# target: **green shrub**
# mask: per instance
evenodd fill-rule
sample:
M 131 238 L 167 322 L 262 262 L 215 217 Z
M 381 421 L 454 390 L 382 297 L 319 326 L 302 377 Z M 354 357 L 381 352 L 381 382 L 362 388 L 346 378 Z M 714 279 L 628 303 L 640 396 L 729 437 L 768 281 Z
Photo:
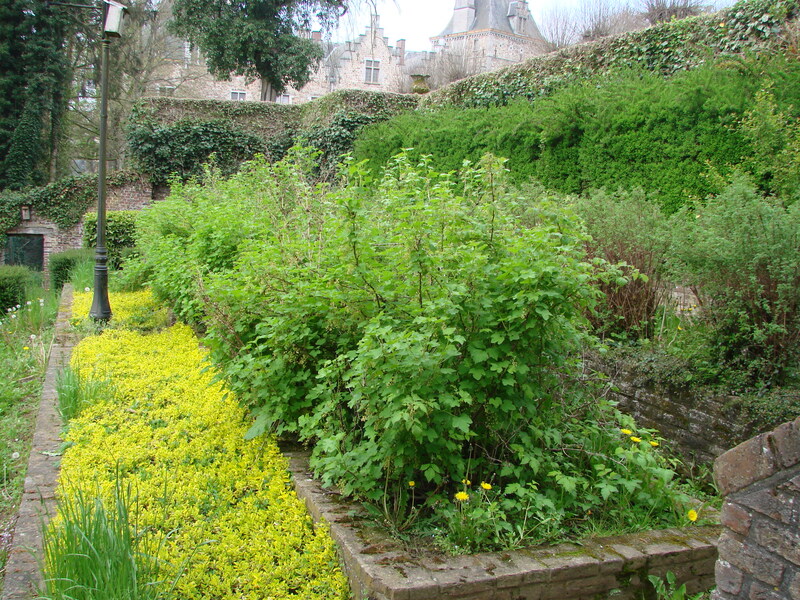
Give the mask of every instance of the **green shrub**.
M 0 266 L 0 307 L 4 312 L 8 309 L 24 303 L 26 298 L 26 289 L 31 279 L 32 273 L 28 268 L 21 266 Z
M 338 484 L 345 493 L 393 505 L 406 523 L 422 510 L 454 524 L 447 507 L 469 494 L 458 481 L 475 480 L 497 488 L 502 521 L 523 523 L 520 529 L 502 527 L 477 545 L 495 547 L 561 535 L 568 523 L 580 531 L 588 510 L 596 513 L 604 526 L 634 528 L 679 520 L 682 498 L 672 482 L 673 472 L 653 448 L 659 444 L 645 430 L 628 439 L 631 422 L 591 395 L 592 386 L 580 380 L 575 358 L 586 338 L 584 316 L 598 301 L 593 282 L 600 267 L 584 261 L 585 236 L 575 214 L 545 198 L 522 196 L 505 189 L 503 163 L 489 157 L 463 171 L 459 189 L 450 176 L 436 173 L 426 158 L 415 164 L 406 154 L 396 157 L 379 183 L 371 187 L 362 166 L 352 162 L 345 168 L 346 186 L 332 193 L 308 182 L 308 158 L 299 154 L 300 167 L 286 161 L 272 166 L 259 160 L 228 180 L 179 187 L 171 198 L 148 209 L 141 222 L 140 247 L 153 272 L 154 289 L 176 306 L 180 316 L 201 322 L 213 357 L 227 384 L 257 416 L 248 438 L 273 430 L 313 442 L 312 466 L 326 484 Z M 410 489 L 421 498 L 414 509 Z
M 82 249 L 73 249 L 58 253 L 51 254 L 49 260 L 49 268 L 51 280 L 51 287 L 55 290 L 59 292 L 65 283 L 71 280 L 73 269 L 80 263 L 90 261 L 93 256 L 93 250 L 84 248 Z
M 759 196 L 751 184 L 741 178 L 704 204 L 685 209 L 676 217 L 674 239 L 670 254 L 674 276 L 697 289 L 702 303 L 702 316 L 712 328 L 713 350 L 719 363 L 727 369 L 739 372 L 752 384 L 778 385 L 794 374 L 800 352 L 800 206 L 796 202 L 787 208 L 777 200 Z
M 124 253 L 129 249 L 134 247 L 136 243 L 136 221 L 139 211 L 108 211 L 106 225 L 106 245 L 108 256 L 108 264 L 110 268 L 116 269 L 120 267 Z M 84 219 L 83 245 L 87 248 L 95 248 L 97 232 L 97 213 L 87 213 Z

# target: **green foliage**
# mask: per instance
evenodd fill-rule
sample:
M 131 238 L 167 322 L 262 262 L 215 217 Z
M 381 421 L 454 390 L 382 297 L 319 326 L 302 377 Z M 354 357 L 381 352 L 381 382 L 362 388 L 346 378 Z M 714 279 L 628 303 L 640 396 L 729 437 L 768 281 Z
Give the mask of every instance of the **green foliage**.
M 124 252 L 134 247 L 136 243 L 136 219 L 139 211 L 108 211 L 106 217 L 106 243 L 109 267 L 115 269 L 119 268 L 122 262 Z M 86 248 L 95 248 L 97 232 L 97 213 L 87 213 L 84 219 L 83 243 Z
M 363 126 L 376 121 L 378 117 L 367 114 L 351 111 L 335 113 L 328 126 L 312 126 L 299 134 L 299 142 L 306 146 L 314 147 L 321 151 L 320 159 L 320 170 L 322 174 L 330 176 L 334 174 L 343 156 L 351 150 L 357 133 Z
M 274 430 L 314 443 L 312 465 L 325 483 L 339 485 L 344 493 L 396 506 L 395 515 L 408 511 L 437 512 L 444 521 L 453 484 L 467 477 L 493 483 L 506 499 L 493 509 L 499 528 L 480 545 L 514 545 L 522 539 L 550 539 L 568 524 L 578 532 L 590 511 L 603 523 L 629 529 L 674 521 L 683 501 L 672 480 L 674 474 L 645 437 L 634 443 L 619 431 L 632 423 L 591 395 L 592 386 L 578 378 L 577 351 L 586 342 L 584 314 L 596 305 L 598 294 L 593 283 L 602 267 L 584 261 L 585 236 L 575 215 L 550 200 L 517 194 L 505 187 L 502 162 L 490 157 L 463 170 L 459 188 L 450 176 L 436 173 L 427 157 L 414 164 L 404 153 L 394 159 L 379 182 L 371 182 L 361 163 L 347 163 L 344 188 L 333 192 L 307 181 L 314 162 L 295 150 L 293 160 L 270 165 L 257 160 L 229 180 L 177 186 L 170 198 L 147 209 L 140 221 L 140 248 L 152 274 L 153 289 L 185 319 L 201 324 L 221 375 L 257 418 L 247 437 Z M 412 507 L 408 499 L 408 481 L 416 481 L 420 500 Z M 501 521 L 524 523 L 529 516 L 530 526 L 506 531 Z M 397 516 L 403 522 L 414 521 L 408 513 Z
M 6 266 L 4 265 L 0 267 L 0 309 L 4 311 L 21 304 L 25 301 L 26 293 L 26 289 L 30 282 L 32 277 L 32 273 L 28 268 L 21 266 Z
M 403 148 L 434 154 L 437 170 L 457 170 L 464 159 L 475 161 L 486 151 L 509 157 L 509 167 L 516 182 L 534 177 L 553 190 L 578 194 L 594 188 L 623 189 L 641 188 L 654 195 L 666 210 L 673 213 L 689 198 L 702 198 L 721 189 L 717 178 L 707 176 L 711 165 L 722 177 L 729 176 L 731 165 L 748 163 L 759 142 L 739 124 L 756 103 L 757 90 L 773 81 L 781 96 L 774 101 L 789 116 L 792 104 L 800 106 L 800 67 L 797 61 L 779 58 L 731 60 L 702 67 L 665 79 L 658 74 L 636 71 L 619 72 L 573 85 L 532 103 L 519 102 L 503 107 L 466 109 L 446 109 L 405 114 L 365 128 L 354 143 L 354 154 L 358 160 L 369 158 L 376 172 L 389 156 Z M 789 141 L 780 143 L 785 153 L 771 153 L 771 146 L 763 146 L 755 155 L 763 157 L 761 170 L 771 169 L 780 162 L 787 185 L 791 182 L 794 146 Z M 793 129 L 778 129 L 785 138 Z
M 672 268 L 675 277 L 697 288 L 702 305 L 702 317 L 710 324 L 713 352 L 719 364 L 742 375 L 752 384 L 777 385 L 796 374 L 797 359 L 800 353 L 800 212 L 798 202 L 786 207 L 776 200 L 760 197 L 751 184 L 739 178 L 718 196 L 709 199 L 705 204 L 687 208 L 677 215 L 671 252 Z
M 49 260 L 49 269 L 51 280 L 51 285 L 54 290 L 60 291 L 64 284 L 71 279 L 73 270 L 78 264 L 92 259 L 93 253 L 90 249 L 73 249 L 62 252 L 51 254 Z
M 90 380 L 82 381 L 77 373 L 69 367 L 65 367 L 56 377 L 56 390 L 58 397 L 58 411 L 63 423 L 67 425 L 69 421 L 78 416 L 86 408 L 102 401 L 107 401 L 113 397 L 113 390 L 108 381 Z
M 220 121 L 190 121 L 186 120 L 169 125 L 160 125 L 153 121 L 139 122 L 128 130 L 128 143 L 132 158 L 140 169 L 149 175 L 154 184 L 164 184 L 175 175 L 183 179 L 202 175 L 202 165 L 210 160 L 224 174 L 234 173 L 243 161 L 248 160 L 265 149 L 264 144 L 258 137 Z
M 694 595 L 688 595 L 685 583 L 677 587 L 677 578 L 673 572 L 668 571 L 663 579 L 654 575 L 648 575 L 648 579 L 655 590 L 658 600 L 701 600 L 707 596 L 702 592 Z
M 299 89 L 307 82 L 313 68 L 322 56 L 322 48 L 311 39 L 294 35 L 298 29 L 310 27 L 312 17 L 323 24 L 333 24 L 347 5 L 341 0 L 251 0 L 233 4 L 223 0 L 175 0 L 172 8 L 173 20 L 171 24 L 175 33 L 200 47 L 211 73 L 222 79 L 229 78 L 231 74 L 242 75 L 250 79 L 260 78 L 280 94 L 289 84 Z
M 798 15 L 798 0 L 742 0 L 733 6 L 715 14 L 675 21 L 601 40 L 594 43 L 577 45 L 494 72 L 472 76 L 431 93 L 424 98 L 421 105 L 425 108 L 438 108 L 449 106 L 465 108 L 504 105 L 516 99 L 535 100 L 567 85 L 620 69 L 643 69 L 664 75 L 695 67 L 717 56 L 733 55 L 773 48 L 787 42 L 783 35 L 787 22 Z

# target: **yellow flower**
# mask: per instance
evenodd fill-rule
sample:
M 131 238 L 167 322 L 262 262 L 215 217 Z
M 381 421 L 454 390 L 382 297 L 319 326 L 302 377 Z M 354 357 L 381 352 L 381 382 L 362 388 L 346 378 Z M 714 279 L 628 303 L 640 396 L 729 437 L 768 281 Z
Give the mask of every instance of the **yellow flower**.
M 462 502 L 465 502 L 469 500 L 469 494 L 463 491 L 462 491 L 455 493 L 455 500 Z
M 468 479 L 463 479 L 462 478 L 461 483 L 468 486 L 471 485 L 471 481 Z
M 27 346 L 24 346 L 23 349 L 25 351 L 27 351 L 31 349 Z
M 630 435 L 633 433 L 632 430 L 628 429 L 620 429 L 620 432 L 625 435 Z
M 641 438 L 635 436 L 631 436 L 630 439 L 632 442 L 637 443 L 641 442 L 642 441 Z
M 698 517 L 698 513 L 693 509 L 688 511 L 687 516 L 690 521 L 693 522 L 697 521 Z
M 409 487 L 414 488 L 415 486 L 415 480 L 414 482 L 413 480 L 408 482 Z
M 659 442 L 651 440 L 649 443 L 652 447 L 657 447 L 659 446 Z
M 481 482 L 480 487 L 485 490 L 488 491 L 492 489 L 492 485 L 488 483 L 484 482 Z
M 677 327 L 678 331 L 682 331 L 682 327 L 680 326 Z

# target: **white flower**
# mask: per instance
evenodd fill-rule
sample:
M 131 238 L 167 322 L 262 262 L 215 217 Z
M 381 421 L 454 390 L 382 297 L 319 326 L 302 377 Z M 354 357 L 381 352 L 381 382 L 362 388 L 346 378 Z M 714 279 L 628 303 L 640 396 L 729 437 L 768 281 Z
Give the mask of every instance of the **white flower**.
M 85 287 L 84 290 L 85 292 L 89 292 L 90 291 L 90 287 Z
M 26 305 L 30 306 L 32 303 L 32 301 L 28 300 L 26 303 Z
M 31 341 L 34 341 L 35 340 L 37 336 L 35 334 L 31 334 L 30 337 Z
M 17 317 L 17 315 L 16 314 L 12 314 L 11 317 L 12 319 L 16 319 Z

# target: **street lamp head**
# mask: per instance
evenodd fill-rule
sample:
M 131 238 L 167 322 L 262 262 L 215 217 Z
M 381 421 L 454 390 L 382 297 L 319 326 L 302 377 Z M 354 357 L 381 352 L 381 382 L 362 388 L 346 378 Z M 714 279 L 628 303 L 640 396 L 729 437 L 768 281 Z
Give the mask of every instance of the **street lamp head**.
M 120 37 L 123 18 L 124 14 L 127 9 L 124 5 L 114 0 L 104 0 L 106 7 L 106 13 L 104 23 L 104 34 L 108 37 Z

